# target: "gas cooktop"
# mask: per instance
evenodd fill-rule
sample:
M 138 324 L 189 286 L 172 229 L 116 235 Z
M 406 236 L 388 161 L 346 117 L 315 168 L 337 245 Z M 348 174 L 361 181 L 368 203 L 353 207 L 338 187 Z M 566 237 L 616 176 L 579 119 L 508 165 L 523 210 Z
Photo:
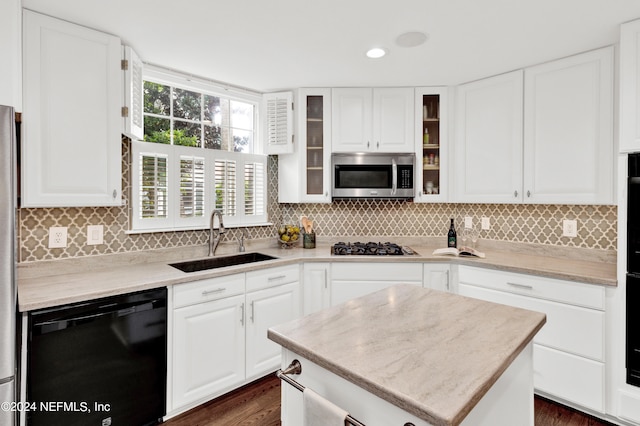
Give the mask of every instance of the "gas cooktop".
M 358 242 L 352 243 L 338 242 L 331 247 L 331 253 L 334 255 L 409 255 L 416 254 L 408 247 L 404 247 L 394 243 L 387 242 L 383 243 L 377 242 L 370 242 L 364 243 Z

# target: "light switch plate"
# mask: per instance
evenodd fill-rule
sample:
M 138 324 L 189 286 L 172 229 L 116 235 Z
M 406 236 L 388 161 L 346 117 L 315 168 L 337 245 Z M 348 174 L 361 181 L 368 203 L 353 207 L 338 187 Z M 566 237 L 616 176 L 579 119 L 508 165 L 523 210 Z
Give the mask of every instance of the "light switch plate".
M 472 217 L 467 216 L 465 217 L 464 218 L 464 227 L 468 229 L 473 227 L 473 224 Z
M 490 218 L 486 217 L 482 217 L 481 220 L 481 229 L 484 230 L 490 230 Z
M 67 248 L 67 227 L 49 227 L 49 235 L 48 248 Z
M 103 244 L 103 234 L 104 232 L 103 225 L 88 225 L 86 231 L 87 245 L 98 245 Z
M 577 220 L 563 220 L 563 236 L 568 237 L 577 237 Z

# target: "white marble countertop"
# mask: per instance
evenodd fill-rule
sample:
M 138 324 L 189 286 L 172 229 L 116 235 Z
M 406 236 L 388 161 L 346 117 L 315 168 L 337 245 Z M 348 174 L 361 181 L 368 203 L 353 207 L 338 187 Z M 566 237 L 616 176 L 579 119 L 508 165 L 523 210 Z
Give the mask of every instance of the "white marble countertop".
M 562 257 L 534 250 L 485 249 L 486 259 L 433 256 L 432 252 L 438 246 L 413 241 L 409 245 L 419 254 L 411 256 L 332 256 L 329 242 L 319 244 L 316 249 L 304 249 L 300 248 L 282 249 L 273 244 L 249 246 L 248 251 L 258 251 L 278 258 L 273 260 L 190 273 L 186 273 L 172 267 L 168 263 L 206 257 L 206 246 L 181 249 L 161 250 L 121 255 L 109 255 L 18 265 L 18 295 L 20 311 L 26 311 L 136 291 L 271 267 L 304 262 L 447 262 L 471 265 L 601 285 L 616 286 L 616 264 L 601 260 L 584 260 Z M 235 245 L 224 247 L 220 246 L 219 252 L 230 254 L 236 249 Z
M 268 337 L 275 342 L 373 394 L 434 425 L 458 425 L 525 347 L 547 320 L 544 314 L 409 285 L 398 285 L 377 292 L 269 329 Z

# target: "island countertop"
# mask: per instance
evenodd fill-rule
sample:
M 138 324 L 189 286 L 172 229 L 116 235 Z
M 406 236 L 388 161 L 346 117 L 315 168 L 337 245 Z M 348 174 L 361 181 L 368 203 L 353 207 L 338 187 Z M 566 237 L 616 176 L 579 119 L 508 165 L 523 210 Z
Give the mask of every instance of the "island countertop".
M 398 285 L 269 329 L 268 335 L 271 340 L 373 394 L 434 425 L 458 425 L 532 339 L 547 320 L 544 314 L 409 285 Z

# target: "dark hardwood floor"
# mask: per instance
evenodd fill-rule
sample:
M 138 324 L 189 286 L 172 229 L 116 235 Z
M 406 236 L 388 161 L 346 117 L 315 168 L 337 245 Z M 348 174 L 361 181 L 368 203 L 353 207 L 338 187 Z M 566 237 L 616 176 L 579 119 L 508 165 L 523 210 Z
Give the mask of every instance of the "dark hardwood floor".
M 246 386 L 191 410 L 165 422 L 163 426 L 280 426 L 280 380 L 273 375 L 269 375 Z M 534 401 L 535 415 L 535 426 L 612 426 L 611 424 L 543 398 L 536 396 Z

